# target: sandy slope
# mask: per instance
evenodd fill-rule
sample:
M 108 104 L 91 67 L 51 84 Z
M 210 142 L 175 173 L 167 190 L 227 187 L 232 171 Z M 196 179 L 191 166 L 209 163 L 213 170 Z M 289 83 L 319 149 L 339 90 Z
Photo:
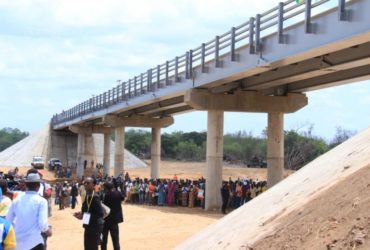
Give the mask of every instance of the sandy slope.
M 328 190 L 328 188 L 342 181 L 350 179 L 350 175 L 362 169 L 370 164 L 370 128 L 365 131 L 357 135 L 309 164 L 255 199 L 220 220 L 201 232 L 193 236 L 178 247 L 178 249 L 246 249 L 265 236 L 273 234 L 279 225 L 278 220 L 288 214 L 299 209 L 303 206 Z
M 369 211 L 370 205 L 370 164 L 368 166 L 349 176 L 344 180 L 340 181 L 329 189 L 298 209 L 279 219 L 275 223 L 277 226 L 273 232 L 256 243 L 251 247 L 255 250 L 276 249 L 304 249 L 308 250 L 315 249 L 370 249 L 370 242 L 369 238 L 370 228 L 370 215 Z
M 50 129 L 49 125 L 38 131 L 31 134 L 22 140 L 13 145 L 6 149 L 0 152 L 0 166 L 5 167 L 30 167 L 33 156 L 47 156 L 48 154 L 49 141 L 50 133 L 49 129 Z M 125 149 L 124 152 L 124 164 L 127 169 L 136 168 L 143 168 L 148 167 L 148 165 L 129 151 Z M 101 134 L 94 134 L 92 148 L 94 148 L 95 152 L 96 163 L 103 163 L 103 156 L 104 136 Z M 112 169 L 114 166 L 114 158 L 115 148 L 114 143 L 115 142 L 111 141 L 111 148 L 110 163 Z

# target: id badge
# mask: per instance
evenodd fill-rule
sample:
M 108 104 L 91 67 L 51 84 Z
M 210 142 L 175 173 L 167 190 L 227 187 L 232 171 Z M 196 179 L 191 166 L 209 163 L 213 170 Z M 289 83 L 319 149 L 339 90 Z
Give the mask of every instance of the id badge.
M 83 215 L 83 216 L 82 220 L 84 225 L 89 225 L 89 223 L 91 215 L 90 213 L 85 212 Z

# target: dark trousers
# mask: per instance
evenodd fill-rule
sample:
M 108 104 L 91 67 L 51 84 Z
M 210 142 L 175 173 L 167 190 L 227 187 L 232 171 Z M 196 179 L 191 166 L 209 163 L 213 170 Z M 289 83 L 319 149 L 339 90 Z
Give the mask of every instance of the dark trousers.
M 104 224 L 103 233 L 103 238 L 101 248 L 101 250 L 106 250 L 107 248 L 108 236 L 109 231 L 110 233 L 113 245 L 113 249 L 116 250 L 120 250 L 119 237 L 119 229 L 118 224 Z
M 84 249 L 87 250 L 98 250 L 98 247 L 100 243 L 101 230 L 100 230 L 97 228 L 85 228 L 84 235 Z
M 71 196 L 71 208 L 74 209 L 76 204 L 77 198 L 76 200 L 76 196 Z
M 44 250 L 44 248 L 43 244 L 40 244 L 36 246 L 29 250 Z
M 226 214 L 226 210 L 228 203 L 229 198 L 227 197 L 222 197 L 222 205 L 221 209 L 223 214 Z

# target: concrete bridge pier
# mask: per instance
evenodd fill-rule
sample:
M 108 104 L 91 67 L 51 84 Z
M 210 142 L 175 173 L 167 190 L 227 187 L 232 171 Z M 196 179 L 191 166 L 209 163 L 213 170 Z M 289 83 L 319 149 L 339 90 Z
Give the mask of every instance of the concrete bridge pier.
M 76 174 L 77 172 L 77 178 L 82 178 L 82 177 L 84 174 L 84 169 L 85 151 L 85 134 L 83 133 L 78 133 L 77 150 L 77 169 Z
M 124 151 L 125 131 L 125 127 L 116 127 L 115 130 L 115 144 L 114 169 L 114 176 L 118 176 L 120 174 L 124 172 Z
M 110 128 L 102 126 L 94 126 L 84 127 L 76 125 L 69 126 L 69 130 L 74 133 L 78 134 L 77 151 L 77 177 L 81 179 L 84 174 L 84 163 L 86 160 L 86 166 L 91 166 L 91 163 L 94 162 L 96 163 L 95 151 L 92 134 L 97 133 L 103 134 L 109 136 L 104 136 L 104 151 L 103 164 L 105 170 L 105 166 L 109 166 L 110 158 L 110 147 L 107 141 L 110 135 Z
M 104 141 L 103 158 L 103 171 L 104 175 L 110 175 L 110 148 L 111 150 L 110 143 L 111 139 L 110 138 L 110 133 L 104 133 Z
M 205 202 L 205 210 L 209 211 L 209 210 L 221 207 L 222 201 L 220 194 L 220 189 L 222 181 L 223 154 L 223 135 L 224 119 L 224 115 L 223 111 L 215 111 L 211 110 L 213 111 L 208 111 L 207 132 L 207 138 L 206 161 L 207 159 L 206 168 L 206 179 Z
M 134 115 L 130 117 L 118 117 L 114 115 L 107 115 L 103 118 L 103 122 L 108 126 L 115 127 L 116 142 L 115 147 L 116 147 L 115 164 L 115 176 L 123 172 L 124 168 L 123 164 L 124 136 L 124 126 L 135 127 L 148 127 L 152 128 L 151 158 L 151 178 L 159 178 L 159 168 L 161 149 L 161 128 L 166 127 L 172 125 L 174 121 L 173 117 L 154 118 L 146 116 Z
M 267 169 L 268 167 L 267 176 L 267 182 L 269 188 L 281 181 L 284 177 L 284 114 L 281 112 L 268 112 L 268 130 L 267 153 Z
M 150 175 L 152 179 L 160 178 L 159 177 L 159 169 L 161 150 L 161 128 L 159 127 L 153 127 L 152 129 L 152 133 L 151 152 L 151 168 Z
M 307 105 L 308 101 L 304 94 L 296 93 L 288 93 L 283 96 L 268 96 L 255 91 L 236 91 L 231 94 L 218 94 L 212 93 L 207 90 L 192 89 L 187 92 L 184 97 L 184 102 L 195 109 L 208 111 L 207 155 L 206 184 L 205 210 L 209 210 L 221 206 L 220 188 L 222 183 L 223 138 L 223 111 L 240 112 L 249 112 L 268 113 L 268 147 L 267 151 L 268 169 L 268 186 L 270 187 L 283 179 L 284 161 L 284 140 L 283 121 L 284 113 L 292 113 Z

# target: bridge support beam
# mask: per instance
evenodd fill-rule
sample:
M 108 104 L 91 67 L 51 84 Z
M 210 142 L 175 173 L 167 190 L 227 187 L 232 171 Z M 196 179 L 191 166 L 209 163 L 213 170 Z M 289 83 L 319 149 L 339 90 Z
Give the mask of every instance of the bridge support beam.
M 78 134 L 77 157 L 77 177 L 80 178 L 84 175 L 84 171 L 85 161 L 87 166 L 95 167 L 93 165 L 96 159 L 94 144 L 92 133 L 99 134 L 97 133 L 104 134 L 103 164 L 103 168 L 104 174 L 109 173 L 110 163 L 110 136 L 111 128 L 104 126 L 92 126 L 86 127 L 74 125 L 69 126 L 69 130 L 74 133 Z
M 110 137 L 110 133 L 104 133 L 104 143 L 103 160 L 103 167 L 104 175 L 110 175 L 110 149 L 111 149 L 110 145 L 111 141 Z
M 296 111 L 307 105 L 308 101 L 306 95 L 297 93 L 289 93 L 285 96 L 267 96 L 255 91 L 239 91 L 232 94 L 214 94 L 204 90 L 190 90 L 185 94 L 184 101 L 193 108 L 199 110 L 219 110 L 235 112 L 257 112 L 261 113 L 276 112 L 291 113 Z
M 221 199 L 219 191 L 222 183 L 223 136 L 223 111 L 242 112 L 259 112 L 268 113 L 268 147 L 267 151 L 268 174 L 267 178 L 269 187 L 270 187 L 282 180 L 284 171 L 284 113 L 291 113 L 296 111 L 307 105 L 308 101 L 306 95 L 298 93 L 289 93 L 284 96 L 267 96 L 255 91 L 238 91 L 232 94 L 222 94 L 212 93 L 207 90 L 200 90 L 192 89 L 187 92 L 184 97 L 184 102 L 195 109 L 208 111 L 208 125 L 207 144 L 206 193 L 205 208 L 209 210 L 216 207 L 220 207 L 221 203 Z
M 220 189 L 222 181 L 223 154 L 223 139 L 224 115 L 223 111 L 208 111 L 207 132 L 207 145 L 206 158 L 207 162 L 206 167 L 206 179 L 205 202 L 205 210 L 209 211 L 209 210 L 220 207 L 222 202 L 220 194 Z
M 151 178 L 154 179 L 159 178 L 159 167 L 161 151 L 161 128 L 157 127 L 153 127 L 152 129 L 152 133 L 151 152 Z
M 116 127 L 123 127 L 121 126 L 130 127 L 159 127 L 163 128 L 171 125 L 175 122 L 174 121 L 173 117 L 153 118 L 152 117 L 135 115 L 130 117 L 119 117 L 112 115 L 107 115 L 103 117 L 103 122 L 109 126 Z
M 120 117 L 113 115 L 107 115 L 103 117 L 103 123 L 109 126 L 116 127 L 128 126 L 131 127 L 152 127 L 151 157 L 151 178 L 159 178 L 159 169 L 161 150 L 161 128 L 168 127 L 174 123 L 173 117 L 169 117 L 155 118 L 147 116 L 134 115 L 130 117 Z M 122 172 L 124 167 L 120 170 L 120 163 L 115 162 L 115 168 L 118 168 L 116 173 L 116 170 L 114 175 L 118 175 L 118 171 Z M 116 147 L 116 153 L 118 150 Z M 122 158 L 123 156 L 123 150 L 122 152 Z M 123 143 L 124 138 L 121 142 Z M 116 137 L 117 139 L 117 132 Z
M 124 172 L 124 147 L 125 127 L 119 127 L 115 128 L 115 144 L 114 169 L 114 176 L 116 177 L 120 174 Z
M 267 153 L 267 166 L 268 170 L 267 175 L 267 184 L 269 188 L 276 184 L 282 180 L 284 176 L 284 114 L 281 112 L 269 112 L 268 115 L 268 130 Z

